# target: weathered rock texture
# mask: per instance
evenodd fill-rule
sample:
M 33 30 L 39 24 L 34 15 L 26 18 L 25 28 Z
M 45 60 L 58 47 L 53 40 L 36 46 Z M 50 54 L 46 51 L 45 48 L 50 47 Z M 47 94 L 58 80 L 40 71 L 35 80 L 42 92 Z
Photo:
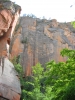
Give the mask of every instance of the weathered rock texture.
M 4 60 L 4 70 L 2 75 L 2 68 L 0 65 L 0 96 L 5 98 L 9 100 L 20 100 L 20 95 L 21 91 L 20 84 L 19 80 L 17 76 L 18 75 L 16 71 L 15 72 L 14 67 L 12 63 L 6 58 Z M 1 100 L 1 99 L 0 98 L 0 100 Z
M 7 51 L 8 53 L 7 46 L 8 45 L 9 46 L 10 45 L 10 41 L 12 37 L 14 29 L 15 29 L 16 24 L 19 17 L 20 12 L 21 8 L 10 1 L 6 2 L 8 1 L 5 2 L 4 0 L 0 0 L 1 4 L 0 2 L 0 10 L 1 8 L 0 13 L 0 47 L 1 47 L 0 51 L 0 55 L 3 56 L 7 56 Z
M 22 34 L 21 36 L 21 31 L 22 29 L 19 23 L 18 23 L 15 29 L 13 37 L 10 44 L 10 49 L 9 47 L 10 51 L 9 49 L 10 53 L 10 59 L 12 59 L 17 56 L 22 52 L 23 52 L 23 44 L 21 42 Z
M 56 60 L 57 62 L 60 61 L 64 61 L 67 59 L 60 56 L 60 51 L 64 48 L 75 49 L 75 33 L 74 33 L 75 31 L 71 25 L 69 24 L 71 23 L 58 23 L 55 19 L 51 20 L 46 20 L 34 19 L 30 17 L 21 17 L 20 22 L 20 24 L 22 28 L 21 35 L 16 38 L 16 36 L 13 44 L 13 49 L 12 48 L 11 52 L 13 51 L 13 53 L 11 54 L 18 55 L 17 52 L 21 50 L 20 49 L 23 49 L 23 52 L 21 51 L 21 63 L 23 67 L 25 74 L 26 76 L 31 75 L 31 66 L 32 66 L 39 62 L 43 65 L 47 62 L 51 60 Z M 17 44 L 19 43 L 20 48 L 18 46 L 18 49 L 14 50 L 14 47 L 16 47 L 15 43 Z M 19 42 L 19 41 L 21 41 L 21 45 Z
M 9 55 L 9 50 L 10 42 L 11 42 L 14 31 L 16 25 L 20 14 L 21 8 L 21 7 L 8 0 L 0 0 L 0 97 L 11 100 L 20 100 L 21 89 L 20 88 L 20 83 L 16 75 L 16 71 L 15 73 L 13 65 L 12 66 L 9 60 L 8 61 Z
M 37 63 L 39 62 L 43 65 L 47 62 L 51 60 L 55 60 L 56 62 L 60 61 L 64 61 L 66 60 L 65 56 L 64 59 L 61 55 L 60 57 L 60 51 L 64 48 L 75 49 L 75 30 L 71 25 L 70 23 L 58 23 L 55 19 L 51 20 L 47 20 L 43 19 L 43 20 L 31 18 L 32 17 L 21 17 L 20 19 L 20 23 L 19 23 L 21 27 L 20 28 L 19 27 L 17 33 L 16 31 L 13 39 L 12 42 L 13 43 L 11 47 L 12 47 L 11 52 L 12 57 L 13 59 L 14 55 L 16 56 L 21 55 L 21 63 L 23 67 L 25 74 L 26 75 L 28 76 L 32 74 L 31 71 L 31 66 L 33 66 Z

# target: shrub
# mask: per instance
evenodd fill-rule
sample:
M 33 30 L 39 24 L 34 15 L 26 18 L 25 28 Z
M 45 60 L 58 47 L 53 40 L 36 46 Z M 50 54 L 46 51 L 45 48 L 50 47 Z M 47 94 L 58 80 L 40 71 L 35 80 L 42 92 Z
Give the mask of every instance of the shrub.
M 33 75 L 30 77 L 23 78 L 22 75 L 23 74 L 19 74 L 21 75 L 20 79 L 22 88 L 22 93 L 21 100 L 74 100 L 75 96 L 75 50 L 72 50 L 64 49 L 61 51 L 61 55 L 63 56 L 67 56 L 68 58 L 66 62 L 60 62 L 56 63 L 55 61 L 51 61 L 47 63 L 46 64 L 45 71 L 44 69 L 41 65 L 40 63 L 36 64 L 36 66 L 33 66 L 32 69 Z M 18 65 L 15 66 L 16 70 L 20 73 L 22 73 L 22 70 L 19 68 L 23 68 Z

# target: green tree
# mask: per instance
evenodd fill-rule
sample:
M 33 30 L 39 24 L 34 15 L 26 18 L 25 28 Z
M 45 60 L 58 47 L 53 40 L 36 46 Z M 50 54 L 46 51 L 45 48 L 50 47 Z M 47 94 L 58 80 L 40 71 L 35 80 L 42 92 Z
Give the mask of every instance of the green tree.
M 50 61 L 52 62 L 47 63 L 47 68 L 45 74 L 47 78 L 46 80 L 46 84 L 52 86 L 52 91 L 50 92 L 54 92 L 52 93 L 56 94 L 53 99 L 54 100 L 69 100 L 67 97 L 69 96 L 69 97 L 73 98 L 71 99 L 70 100 L 74 100 L 73 97 L 74 99 L 75 97 L 75 93 L 74 93 L 75 90 L 74 85 L 75 87 L 74 81 L 75 83 L 75 50 L 72 50 L 64 49 L 61 51 L 61 55 L 64 56 L 65 56 L 69 57 L 66 62 L 61 62 L 57 63 L 54 61 Z M 69 92 L 72 90 L 73 92 Z
M 20 78 L 22 89 L 22 93 L 21 100 L 75 100 L 75 50 L 72 50 L 64 49 L 61 51 L 61 55 L 63 56 L 67 56 L 67 58 L 66 62 L 60 62 L 56 63 L 55 61 L 51 61 L 47 63 L 46 62 L 45 69 L 42 67 L 40 63 L 39 63 L 35 66 L 32 67 L 32 69 L 33 75 L 30 77 L 24 78 L 23 79 L 22 74 L 20 74 L 21 77 Z M 18 65 L 16 65 L 16 69 L 19 73 L 22 73 L 22 70 L 18 68 L 23 68 Z

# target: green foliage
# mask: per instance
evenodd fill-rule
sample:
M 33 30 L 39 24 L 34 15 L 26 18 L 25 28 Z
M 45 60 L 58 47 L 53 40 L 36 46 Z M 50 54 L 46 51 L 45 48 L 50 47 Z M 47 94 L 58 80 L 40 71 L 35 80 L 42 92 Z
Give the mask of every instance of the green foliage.
M 22 67 L 19 62 L 20 56 L 16 56 L 18 57 L 13 57 L 15 58 L 10 61 L 14 64 L 15 69 L 18 73 L 20 78 L 21 77 L 23 76 L 23 71 Z
M 10 61 L 14 64 L 15 69 L 18 73 L 18 75 L 20 80 L 22 92 L 21 95 L 21 100 L 34 100 L 32 99 L 31 98 L 31 92 L 34 88 L 34 84 L 31 82 L 33 81 L 32 77 L 26 76 L 28 77 L 24 77 L 24 75 L 22 67 L 19 62 L 20 56 L 16 57 L 13 57 L 15 58 Z
M 75 21 L 72 21 L 71 24 L 75 29 Z
M 64 49 L 60 52 L 63 57 L 66 56 L 70 59 L 71 59 L 75 60 L 75 50 L 69 50 L 66 48 Z
M 70 92 L 72 91 L 70 90 L 73 89 L 73 91 L 75 91 L 74 89 L 75 89 L 74 87 L 75 85 L 71 85 L 75 82 L 75 50 L 73 50 L 63 49 L 61 52 L 62 56 L 68 56 L 69 57 L 66 62 L 61 62 L 57 63 L 53 61 L 52 61 L 48 63 L 47 64 L 47 68 L 45 74 L 47 78 L 45 82 L 47 83 L 45 84 L 52 86 L 52 91 L 50 91 L 54 93 L 53 94 L 57 95 L 55 96 L 54 96 L 53 100 L 69 100 L 69 99 L 66 98 L 69 96 L 71 96 L 71 98 L 74 98 L 75 96 L 74 92 Z M 75 99 L 70 99 L 70 100 L 74 100 Z
M 75 84 L 73 80 L 72 84 L 71 82 L 66 89 L 66 91 L 63 97 L 63 100 L 75 100 Z
M 60 62 L 56 63 L 55 61 L 51 61 L 47 63 L 46 64 L 45 69 L 42 67 L 40 63 L 36 64 L 37 65 L 32 67 L 32 71 L 33 75 L 31 77 L 27 77 L 23 78 L 22 75 L 23 74 L 20 74 L 21 77 L 20 78 L 22 89 L 22 93 L 21 100 L 75 100 L 75 50 L 72 50 L 64 49 L 61 51 L 61 55 L 63 56 L 67 56 L 68 58 L 66 62 Z M 21 73 L 22 73 L 22 70 L 19 68 L 23 68 L 21 67 L 17 64 L 16 67 L 15 67 L 18 72 Z

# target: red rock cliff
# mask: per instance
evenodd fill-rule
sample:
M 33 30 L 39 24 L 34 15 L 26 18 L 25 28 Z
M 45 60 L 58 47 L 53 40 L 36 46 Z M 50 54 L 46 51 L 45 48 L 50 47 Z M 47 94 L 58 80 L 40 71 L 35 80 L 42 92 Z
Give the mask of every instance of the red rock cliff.
M 56 19 L 50 20 L 44 20 L 44 19 L 42 20 L 29 17 L 22 17 L 20 21 L 20 23 L 22 27 L 21 33 L 22 33 L 20 38 L 19 34 L 17 38 L 16 36 L 13 42 L 12 50 L 11 51 L 11 55 L 13 55 L 13 54 L 17 56 L 18 54 L 16 53 L 20 53 L 21 57 L 21 63 L 23 67 L 25 74 L 26 76 L 31 75 L 31 68 L 32 70 L 31 66 L 32 66 L 39 62 L 43 65 L 47 62 L 51 60 L 54 60 L 58 62 L 59 61 L 64 61 L 67 59 L 60 56 L 60 53 L 61 49 L 65 48 L 74 49 L 75 49 L 75 34 L 74 36 L 75 28 L 74 30 L 70 23 L 60 23 L 55 20 Z M 14 51 L 14 47 L 16 47 L 16 45 L 17 45 L 18 49 L 16 48 Z M 24 50 L 20 52 L 19 52 L 21 48 L 22 49 Z M 19 42 L 19 40 L 20 41 L 22 42 L 20 43 Z M 18 47 L 17 43 L 18 44 L 19 43 L 19 45 Z
M 9 50 L 10 44 L 14 31 L 15 28 L 20 14 L 21 8 L 21 7 L 8 0 L 0 0 L 0 97 L 11 100 L 20 100 L 20 96 L 21 92 L 20 83 L 16 75 L 17 75 L 14 69 L 14 67 L 10 61 L 8 60 L 10 53 L 9 55 Z

